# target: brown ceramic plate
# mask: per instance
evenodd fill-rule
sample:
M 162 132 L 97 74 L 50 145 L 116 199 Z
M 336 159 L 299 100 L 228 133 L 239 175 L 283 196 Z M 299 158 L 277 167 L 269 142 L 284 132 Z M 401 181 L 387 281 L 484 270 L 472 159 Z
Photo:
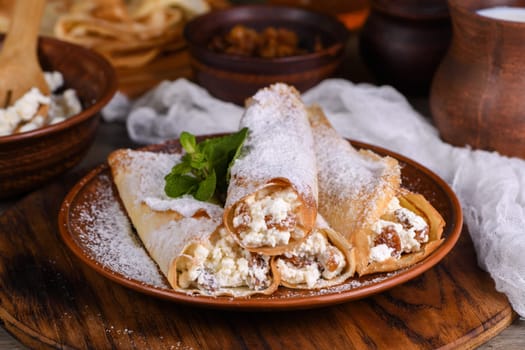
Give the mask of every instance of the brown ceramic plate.
M 399 160 L 402 167 L 402 176 L 403 186 L 412 191 L 423 194 L 443 216 L 446 222 L 443 235 L 445 240 L 441 246 L 424 260 L 406 269 L 394 272 L 377 274 L 360 278 L 355 277 L 338 286 L 317 290 L 296 290 L 280 287 L 273 295 L 244 298 L 193 296 L 172 290 L 159 272 L 134 233 L 113 185 L 109 168 L 105 163 L 94 169 L 76 184 L 67 195 L 61 207 L 59 215 L 59 226 L 62 237 L 67 246 L 87 265 L 106 277 L 133 290 L 164 299 L 198 306 L 227 309 L 263 310 L 304 309 L 340 303 L 365 297 L 381 292 L 414 278 L 434 266 L 453 248 L 459 237 L 462 227 L 462 214 L 460 205 L 455 195 L 446 183 L 431 171 L 413 161 L 402 156 L 378 147 L 351 141 L 354 146 L 372 150 L 383 155 L 389 155 Z M 171 152 L 181 150 L 178 142 L 174 141 L 159 145 L 147 146 L 145 150 Z

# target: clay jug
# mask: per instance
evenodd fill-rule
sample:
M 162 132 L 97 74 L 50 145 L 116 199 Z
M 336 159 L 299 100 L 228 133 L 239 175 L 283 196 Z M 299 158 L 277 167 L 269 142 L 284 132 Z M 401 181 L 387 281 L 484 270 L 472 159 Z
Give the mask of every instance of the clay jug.
M 431 89 L 430 104 L 431 113 L 442 138 L 446 141 L 459 146 L 469 145 L 475 148 L 498 151 L 503 154 L 525 158 L 525 23 L 514 22 L 495 19 L 478 15 L 475 10 L 497 6 L 525 6 L 525 1 L 483 0 L 450 0 L 449 3 L 453 25 L 453 38 L 450 48 L 436 72 Z
M 451 36 L 451 27 L 446 0 L 372 0 L 370 14 L 360 34 L 360 51 L 364 61 L 379 83 L 392 85 L 406 94 L 417 96 L 427 96 L 434 72 L 447 50 Z

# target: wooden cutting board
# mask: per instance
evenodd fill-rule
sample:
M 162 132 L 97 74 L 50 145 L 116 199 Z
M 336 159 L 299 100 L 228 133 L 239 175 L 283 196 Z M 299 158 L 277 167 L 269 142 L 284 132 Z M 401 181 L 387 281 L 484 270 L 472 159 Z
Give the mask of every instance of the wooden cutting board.
M 505 296 L 495 291 L 493 283 L 489 276 L 477 267 L 475 255 L 469 236 L 464 232 L 456 247 L 442 262 L 416 279 L 378 295 L 349 303 L 313 310 L 278 312 L 240 312 L 218 311 L 185 306 L 140 294 L 112 282 L 86 267 L 70 252 L 60 239 L 57 226 L 57 214 L 63 197 L 79 176 L 70 174 L 60 180 L 23 199 L 0 216 L 0 316 L 6 329 L 22 342 L 32 348 L 129 349 L 245 349 L 249 348 L 278 349 L 394 349 L 472 348 L 488 340 L 509 325 L 515 316 Z

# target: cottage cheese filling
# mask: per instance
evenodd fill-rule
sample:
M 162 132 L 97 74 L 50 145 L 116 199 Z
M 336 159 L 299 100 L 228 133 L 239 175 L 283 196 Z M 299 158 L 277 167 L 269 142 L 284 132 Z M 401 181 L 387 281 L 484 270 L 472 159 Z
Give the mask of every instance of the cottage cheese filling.
M 388 205 L 387 212 L 379 221 L 374 224 L 372 228 L 374 235 L 370 240 L 371 247 L 369 260 L 372 261 L 382 262 L 391 257 L 400 258 L 403 253 L 408 253 L 420 251 L 422 244 L 428 242 L 429 227 L 426 221 L 420 216 L 406 208 L 400 206 L 398 198 L 394 198 Z
M 60 93 L 57 92 L 62 86 L 64 82 L 63 75 L 59 72 L 45 72 L 44 75 L 47 83 L 53 94 L 50 96 L 43 95 L 38 88 L 34 87 L 19 99 L 12 105 L 6 108 L 0 108 L 0 136 L 10 135 L 19 132 L 25 132 L 33 130 L 49 124 L 55 124 L 64 120 L 78 113 L 83 109 L 74 89 L 67 89 Z M 37 115 L 37 111 L 41 105 L 49 105 L 48 117 Z
M 273 247 L 288 244 L 291 238 L 298 239 L 304 237 L 305 233 L 297 223 L 297 212 L 301 204 L 295 191 L 290 188 L 286 188 L 275 192 L 261 191 L 247 198 L 235 208 L 233 222 L 233 227 L 239 231 L 241 241 L 245 246 L 252 247 L 257 247 L 268 246 Z
M 282 280 L 292 284 L 306 284 L 311 289 L 321 279 L 330 280 L 338 276 L 346 265 L 347 263 L 343 253 L 329 242 L 325 236 L 316 229 L 304 242 L 290 252 L 285 253 L 284 256 L 277 261 L 277 265 L 281 274 Z
M 224 288 L 245 286 L 255 290 L 261 290 L 267 288 L 271 282 L 269 275 L 270 270 L 269 261 L 269 257 L 259 255 L 248 251 L 242 248 L 236 243 L 231 235 L 222 227 L 219 231 L 219 238 L 212 247 L 201 244 L 197 244 L 188 254 L 193 258 L 190 263 L 183 267 L 178 279 L 179 286 L 185 289 L 193 287 L 203 290 L 214 291 Z

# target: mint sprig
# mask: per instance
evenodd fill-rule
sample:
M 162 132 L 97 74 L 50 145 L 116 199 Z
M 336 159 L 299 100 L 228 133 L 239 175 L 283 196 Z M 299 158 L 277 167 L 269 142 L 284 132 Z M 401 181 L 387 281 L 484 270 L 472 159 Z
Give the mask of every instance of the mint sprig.
M 229 171 L 231 166 L 235 160 L 239 156 L 242 145 L 249 130 L 245 128 L 236 133 L 220 137 L 212 138 L 207 139 L 197 144 L 195 136 L 187 132 L 182 133 L 179 140 L 186 153 L 182 158 L 181 162 L 174 166 L 169 174 L 165 175 L 165 192 L 169 197 L 176 198 L 186 194 L 190 194 L 195 198 L 202 201 L 220 201 L 224 199 L 227 189 L 229 178 Z

